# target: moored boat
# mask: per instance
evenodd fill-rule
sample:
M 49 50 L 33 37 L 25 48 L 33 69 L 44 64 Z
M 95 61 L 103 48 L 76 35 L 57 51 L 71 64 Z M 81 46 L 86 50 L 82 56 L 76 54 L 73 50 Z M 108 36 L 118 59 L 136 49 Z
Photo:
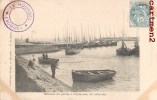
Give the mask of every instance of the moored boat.
M 139 56 L 139 47 L 138 42 L 135 42 L 134 47 L 133 49 L 127 48 L 123 40 L 122 43 L 122 47 L 117 49 L 116 50 L 117 55 L 124 56 L 131 56 L 132 55 Z
M 59 59 L 48 58 L 44 58 L 44 60 L 42 57 L 38 57 L 38 60 L 40 64 L 51 64 L 52 63 L 57 64 L 59 60 Z
M 73 48 L 68 47 L 68 48 L 65 49 L 65 54 L 68 55 L 73 55 L 77 54 L 81 52 L 81 49 Z
M 97 82 L 111 79 L 115 76 L 116 72 L 117 71 L 111 70 L 72 70 L 72 77 L 74 82 L 80 82 L 78 81 L 87 82 Z
M 131 49 L 129 47 L 128 49 L 124 41 L 122 39 L 122 47 L 117 49 L 116 50 L 117 55 L 124 56 L 130 56 L 131 54 Z
M 134 47 L 131 51 L 131 54 L 137 56 L 139 56 L 140 51 L 140 47 L 139 46 L 138 41 L 135 41 L 134 43 Z

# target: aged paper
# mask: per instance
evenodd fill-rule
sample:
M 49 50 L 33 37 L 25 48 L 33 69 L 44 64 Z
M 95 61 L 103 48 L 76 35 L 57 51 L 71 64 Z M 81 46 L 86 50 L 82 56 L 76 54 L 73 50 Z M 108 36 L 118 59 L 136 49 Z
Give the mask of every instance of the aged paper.
M 70 100 L 87 99 L 96 100 L 94 99 L 107 100 L 157 100 L 157 51 L 156 53 L 157 47 L 156 42 L 157 36 L 156 31 L 157 33 L 157 14 L 156 10 L 157 4 L 157 0 L 37 0 L 0 0 L 0 43 L 1 47 L 0 54 L 0 100 L 42 100 L 61 99 Z

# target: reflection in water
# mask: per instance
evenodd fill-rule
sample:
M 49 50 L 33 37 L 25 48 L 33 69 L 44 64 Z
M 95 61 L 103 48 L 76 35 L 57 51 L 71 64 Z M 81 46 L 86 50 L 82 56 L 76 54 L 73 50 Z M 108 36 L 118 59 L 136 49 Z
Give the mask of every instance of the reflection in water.
M 114 85 L 115 84 L 115 80 L 111 79 L 112 80 L 108 80 L 100 82 L 93 82 L 92 84 L 88 82 L 74 82 L 72 87 L 79 92 L 84 91 L 94 91 L 92 90 L 101 91 L 103 86 L 103 88 L 106 88 L 111 85 Z
M 66 56 L 64 50 L 54 53 L 50 53 L 48 54 L 50 58 L 59 58 L 59 62 L 58 67 L 59 69 L 56 70 L 56 77 L 61 81 L 70 86 L 76 91 L 123 91 L 135 91 L 139 90 L 139 57 L 131 56 L 127 56 L 125 57 L 116 55 L 116 49 L 120 47 L 121 45 L 121 43 L 119 42 L 117 47 L 106 47 L 87 49 L 83 49 L 80 54 L 70 56 Z M 117 72 L 113 80 L 104 81 L 100 82 L 95 82 L 85 83 L 81 82 L 73 83 L 72 78 L 71 70 L 106 70 L 104 69 L 109 69 L 114 70 Z M 40 64 L 38 62 L 38 57 L 41 57 L 41 54 L 35 54 L 36 61 L 36 65 L 40 67 L 50 74 L 51 74 L 51 72 L 50 65 L 46 65 Z M 134 44 L 133 42 L 126 42 L 126 44 L 129 48 L 133 48 Z M 23 55 L 24 58 L 29 59 L 33 56 L 31 55 Z

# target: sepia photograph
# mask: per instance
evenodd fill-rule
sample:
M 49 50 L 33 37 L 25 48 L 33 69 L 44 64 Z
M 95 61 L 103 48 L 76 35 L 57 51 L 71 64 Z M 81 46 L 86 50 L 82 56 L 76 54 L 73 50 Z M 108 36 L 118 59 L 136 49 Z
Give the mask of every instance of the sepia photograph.
M 157 11 L 156 13 L 157 2 L 154 0 L 0 0 L 0 43 L 1 47 L 0 54 L 0 100 L 50 100 L 54 99 L 61 100 L 127 100 L 157 100 L 157 69 L 156 65 L 157 53 L 156 39 L 157 37 L 156 33 L 157 28 L 156 21 Z
M 61 2 L 61 4 L 57 4 L 52 1 L 48 0 L 47 7 L 40 7 L 43 9 L 37 9 L 32 4 L 35 14 L 33 25 L 29 30 L 24 32 L 21 34 L 15 34 L 15 86 L 16 92 L 138 92 L 140 88 L 139 64 L 140 52 L 139 35 L 141 31 L 139 24 L 145 25 L 143 21 L 143 16 L 140 15 L 134 16 L 135 12 L 139 11 L 143 11 L 143 9 L 138 9 L 138 6 L 141 6 L 141 3 L 134 4 L 129 2 L 130 8 L 126 9 L 121 6 L 122 1 L 118 2 L 118 3 L 111 0 L 112 5 L 108 5 L 109 1 L 104 1 L 98 0 L 95 5 L 94 1 L 80 1 L 82 0 L 70 1 L 74 3 Z M 21 20 L 25 17 L 18 16 L 16 20 L 18 24 L 22 23 Z M 45 1 L 39 1 L 38 4 L 40 4 Z M 116 8 L 109 8 L 116 5 Z M 143 8 L 147 9 L 145 5 Z M 88 6 L 85 6 L 87 2 Z M 21 31 L 20 29 L 15 31 Z

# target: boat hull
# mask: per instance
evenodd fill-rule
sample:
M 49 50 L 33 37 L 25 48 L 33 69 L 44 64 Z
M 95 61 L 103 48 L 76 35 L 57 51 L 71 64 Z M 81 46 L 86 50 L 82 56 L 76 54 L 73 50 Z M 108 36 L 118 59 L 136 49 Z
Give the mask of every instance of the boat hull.
M 125 48 L 123 49 L 124 48 L 120 48 L 116 50 L 117 55 L 126 56 L 132 55 L 131 54 L 130 50 L 129 50 Z
M 81 49 L 65 49 L 65 54 L 68 55 L 74 55 L 80 53 Z
M 52 63 L 57 64 L 59 60 L 60 59 L 47 58 L 43 59 L 42 57 L 38 57 L 38 60 L 40 64 L 51 64 Z
M 74 71 L 73 69 L 72 74 L 73 82 L 97 82 L 111 79 L 115 76 L 116 72 L 117 71 L 111 70 L 82 70 Z
M 139 56 L 139 49 L 134 49 L 136 48 L 132 49 L 124 49 L 120 48 L 116 50 L 117 55 L 124 56 L 131 56 L 132 55 Z

